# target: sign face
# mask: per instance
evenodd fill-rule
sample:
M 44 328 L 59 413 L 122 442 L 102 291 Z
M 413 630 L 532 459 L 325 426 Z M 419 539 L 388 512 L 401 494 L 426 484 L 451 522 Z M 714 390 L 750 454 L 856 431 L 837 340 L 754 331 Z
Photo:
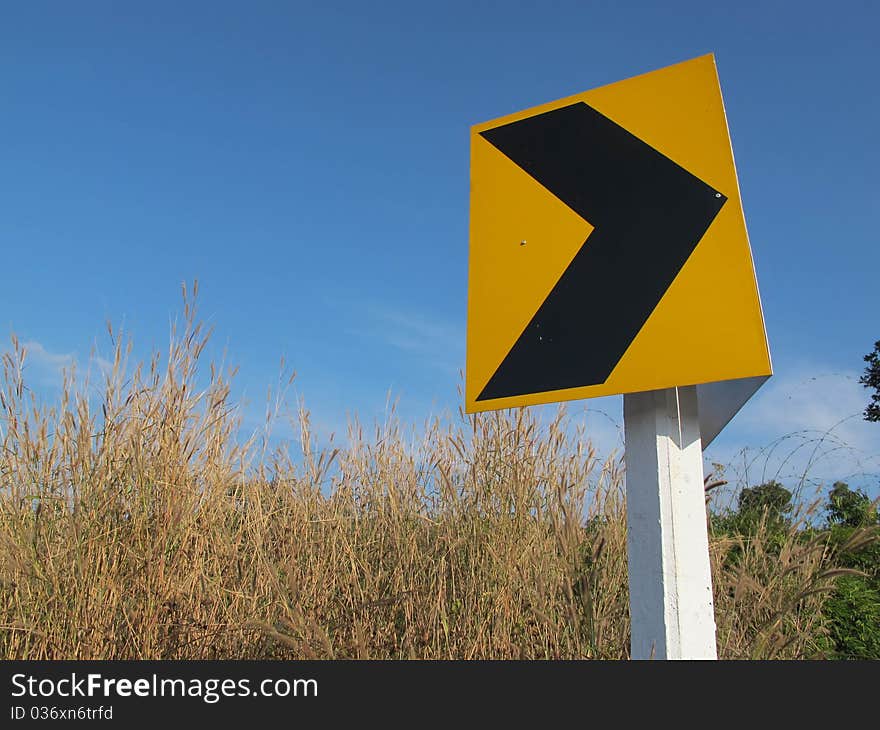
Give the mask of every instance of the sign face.
M 471 199 L 466 390 L 466 411 L 471 412 L 672 387 L 748 379 L 737 387 L 749 397 L 772 371 L 761 308 L 714 57 L 709 55 L 474 126 L 471 135 Z

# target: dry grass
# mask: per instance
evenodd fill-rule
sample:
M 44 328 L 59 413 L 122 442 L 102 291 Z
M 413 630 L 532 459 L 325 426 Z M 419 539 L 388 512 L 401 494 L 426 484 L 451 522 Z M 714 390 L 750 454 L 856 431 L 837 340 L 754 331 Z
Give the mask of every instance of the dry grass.
M 416 444 L 394 419 L 371 432 L 355 423 L 343 448 L 315 446 L 306 411 L 299 411 L 303 458 L 270 450 L 259 436 L 240 444 L 238 411 L 230 401 L 229 373 L 199 365 L 208 335 L 187 301 L 184 328 L 173 335 L 169 353 L 142 366 L 127 363 L 128 348 L 114 335 L 115 363 L 103 379 L 98 409 L 70 377 L 57 408 L 39 408 L 30 397 L 21 373 L 25 354 L 17 342 L 4 358 L 0 398 L 0 657 L 8 658 L 626 658 L 629 632 L 622 468 L 618 458 L 600 459 L 562 411 L 545 426 L 522 410 L 430 423 Z M 801 545 L 793 534 L 779 555 L 770 555 L 760 536 L 739 547 L 740 560 L 730 561 L 732 544 L 716 538 L 713 548 L 720 654 L 724 657 L 814 657 L 819 633 L 817 592 L 834 576 L 821 543 Z
M 825 536 L 820 534 L 809 537 L 801 531 L 818 506 L 806 505 L 782 537 L 771 529 L 766 519 L 762 520 L 752 536 L 717 536 L 710 541 L 719 653 L 730 659 L 784 659 L 823 658 L 825 628 L 822 621 L 821 606 L 836 577 L 853 571 L 835 568 Z

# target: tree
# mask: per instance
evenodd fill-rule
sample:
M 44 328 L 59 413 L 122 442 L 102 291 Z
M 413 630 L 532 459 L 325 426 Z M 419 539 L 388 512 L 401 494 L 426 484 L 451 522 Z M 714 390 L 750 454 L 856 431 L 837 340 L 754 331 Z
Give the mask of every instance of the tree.
M 736 512 L 714 518 L 713 523 L 715 530 L 742 535 L 755 535 L 763 527 L 771 541 L 781 543 L 790 525 L 787 515 L 792 511 L 792 493 L 777 481 L 772 480 L 757 486 L 744 488 L 739 495 Z
M 829 546 L 833 551 L 837 565 L 850 571 L 837 579 L 834 591 L 825 602 L 823 609 L 829 634 L 830 655 L 843 659 L 880 659 L 880 525 L 876 507 L 862 490 L 851 490 L 845 482 L 835 482 L 830 492 L 827 505 Z
M 752 514 L 758 516 L 765 512 L 776 520 L 792 510 L 792 493 L 777 481 L 772 480 L 758 486 L 743 489 L 739 496 L 738 505 L 740 514 Z
M 880 340 L 874 343 L 874 350 L 863 357 L 867 364 L 865 372 L 860 378 L 859 382 L 867 388 L 871 388 L 875 391 L 871 396 L 871 401 L 866 408 L 864 412 L 864 420 L 874 422 L 880 422 Z
M 845 482 L 836 481 L 829 494 L 829 499 L 826 509 L 829 519 L 829 525 L 842 525 L 848 527 L 858 527 L 877 524 L 877 511 L 870 499 L 861 489 L 851 490 Z

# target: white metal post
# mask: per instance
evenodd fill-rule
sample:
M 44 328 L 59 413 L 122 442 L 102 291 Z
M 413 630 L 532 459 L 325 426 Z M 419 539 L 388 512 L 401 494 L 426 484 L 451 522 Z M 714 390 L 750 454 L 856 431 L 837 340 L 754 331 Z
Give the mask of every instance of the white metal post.
M 696 387 L 689 386 L 624 395 L 624 406 L 629 583 L 631 622 L 631 658 L 636 659 L 717 659 L 715 627 L 703 480 L 702 455 Z

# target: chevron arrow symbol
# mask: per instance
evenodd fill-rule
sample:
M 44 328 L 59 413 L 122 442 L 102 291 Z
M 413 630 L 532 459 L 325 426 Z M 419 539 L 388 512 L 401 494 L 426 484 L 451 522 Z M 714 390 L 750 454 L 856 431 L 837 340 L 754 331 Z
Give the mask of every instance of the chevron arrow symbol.
M 650 316 L 728 198 L 586 103 L 580 102 L 481 132 L 483 137 L 594 228 L 479 395 L 479 401 L 604 383 Z

